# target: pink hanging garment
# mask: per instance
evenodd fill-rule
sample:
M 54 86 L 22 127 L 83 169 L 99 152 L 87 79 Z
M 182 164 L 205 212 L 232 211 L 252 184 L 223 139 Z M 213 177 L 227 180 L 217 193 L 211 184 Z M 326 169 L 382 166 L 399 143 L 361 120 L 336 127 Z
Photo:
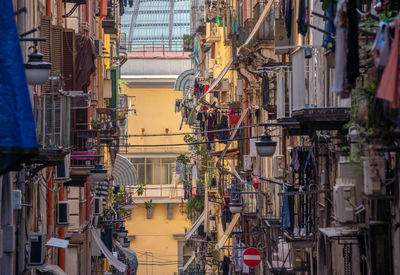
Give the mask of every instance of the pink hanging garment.
M 387 100 L 391 102 L 394 108 L 400 108 L 399 91 L 399 87 L 398 85 L 399 81 L 398 77 L 399 69 L 399 45 L 400 47 L 399 40 L 399 27 L 400 21 L 396 19 L 395 26 L 395 37 L 391 49 L 389 59 L 380 82 L 379 87 L 377 93 L 377 97 L 383 99 Z

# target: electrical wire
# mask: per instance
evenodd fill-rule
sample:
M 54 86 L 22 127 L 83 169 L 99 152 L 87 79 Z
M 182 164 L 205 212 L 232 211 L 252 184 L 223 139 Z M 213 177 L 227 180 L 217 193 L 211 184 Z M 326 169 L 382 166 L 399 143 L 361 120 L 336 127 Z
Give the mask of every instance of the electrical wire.
M 140 147 L 138 148 L 145 147 L 164 147 L 183 146 L 193 145 L 208 144 L 217 143 L 233 141 L 244 140 L 251 139 L 260 138 L 263 136 L 255 136 L 251 137 L 237 138 L 231 139 L 217 140 L 211 141 L 193 142 L 174 144 L 164 144 L 136 145 L 128 144 L 124 145 L 120 145 L 120 147 Z M 281 137 L 279 136 L 270 136 L 273 137 Z M 99 145 L 102 146 L 106 146 L 104 145 Z
M 226 128 L 222 129 L 214 130 L 199 132 L 189 132 L 181 133 L 155 134 L 133 135 L 135 134 L 129 135 L 120 135 L 120 137 L 148 137 L 165 136 L 169 136 L 188 135 L 199 134 L 216 133 L 230 131 L 232 131 L 236 128 Z M 257 124 L 251 124 L 253 125 L 242 126 L 237 129 L 240 129 L 250 128 L 257 127 L 264 127 Z

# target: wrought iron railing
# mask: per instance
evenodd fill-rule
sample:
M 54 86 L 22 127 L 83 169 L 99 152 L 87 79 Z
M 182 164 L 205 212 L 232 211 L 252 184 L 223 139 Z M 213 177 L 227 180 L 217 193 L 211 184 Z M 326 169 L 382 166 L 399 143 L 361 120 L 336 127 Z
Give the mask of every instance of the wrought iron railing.
M 184 45 L 182 40 L 164 41 L 160 40 L 158 41 L 125 41 L 121 44 L 122 48 L 124 48 L 129 52 L 147 53 L 174 52 L 183 52 L 184 50 Z

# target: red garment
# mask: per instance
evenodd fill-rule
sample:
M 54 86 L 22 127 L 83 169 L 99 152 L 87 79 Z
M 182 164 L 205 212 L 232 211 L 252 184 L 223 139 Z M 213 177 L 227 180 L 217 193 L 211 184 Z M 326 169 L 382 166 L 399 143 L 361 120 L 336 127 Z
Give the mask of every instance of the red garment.
M 391 49 L 388 63 L 387 64 L 382 77 L 380 83 L 377 93 L 377 97 L 383 99 L 387 100 L 391 102 L 394 108 L 400 108 L 399 87 L 399 45 L 400 47 L 399 38 L 399 28 L 400 20 L 396 20 L 395 25 L 395 37 Z

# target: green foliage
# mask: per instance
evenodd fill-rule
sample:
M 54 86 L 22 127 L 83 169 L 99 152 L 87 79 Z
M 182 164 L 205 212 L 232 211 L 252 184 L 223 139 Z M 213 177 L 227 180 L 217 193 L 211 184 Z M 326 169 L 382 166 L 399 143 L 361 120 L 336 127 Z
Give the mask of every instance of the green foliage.
M 96 130 L 100 128 L 100 121 L 96 119 L 92 119 L 91 121 L 91 125 L 92 129 Z
M 184 154 L 181 154 L 177 157 L 177 161 L 185 165 L 189 163 L 190 163 L 190 158 Z
M 194 222 L 198 216 L 203 211 L 204 207 L 203 197 L 199 196 L 195 196 L 197 197 L 193 197 L 189 198 L 186 207 L 186 212 L 188 219 Z
M 144 186 L 145 188 L 146 184 L 144 184 L 140 182 L 139 182 L 138 186 L 139 184 L 139 186 L 136 192 L 138 196 L 142 196 L 144 192 Z
M 150 201 L 145 201 L 145 206 L 146 210 L 149 210 L 153 208 L 153 204 L 151 199 Z
M 193 144 L 193 152 L 194 156 L 193 157 L 200 160 L 203 167 L 207 167 L 208 163 L 212 160 L 212 158 L 209 154 L 206 144 Z M 197 139 L 192 136 L 187 135 L 185 138 L 184 137 L 186 143 L 198 143 L 202 141 Z

